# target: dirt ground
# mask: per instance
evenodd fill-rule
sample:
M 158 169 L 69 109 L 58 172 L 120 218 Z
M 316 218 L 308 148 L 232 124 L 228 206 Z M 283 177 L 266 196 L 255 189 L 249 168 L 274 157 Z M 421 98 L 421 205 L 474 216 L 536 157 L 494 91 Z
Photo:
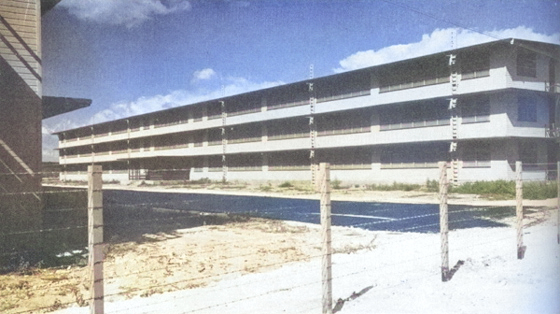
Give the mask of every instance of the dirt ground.
M 251 219 L 245 222 L 236 222 L 220 225 L 210 225 L 187 229 L 181 229 L 171 233 L 145 234 L 143 243 L 131 242 L 109 245 L 104 267 L 106 301 L 110 301 L 138 296 L 146 297 L 157 293 L 202 287 L 227 276 L 239 276 L 247 273 L 260 272 L 280 267 L 286 263 L 306 260 L 319 256 L 321 235 L 318 226 L 311 226 L 297 223 L 257 219 Z M 35 269 L 22 273 L 16 273 L 0 276 L 0 313 L 17 313 L 31 311 L 35 313 L 48 312 L 75 304 L 85 306 L 89 295 L 88 272 L 87 267 L 70 267 L 62 269 Z M 357 250 L 373 249 L 375 245 L 375 235 L 365 235 L 359 230 L 343 230 L 337 233 L 339 246 L 334 248 L 335 252 L 345 252 L 350 253 Z
M 235 221 L 223 224 L 201 226 L 164 233 L 144 234 L 139 241 L 107 243 L 107 254 L 104 265 L 105 287 L 106 300 L 110 301 L 138 296 L 146 297 L 154 294 L 205 286 L 229 276 L 236 276 L 278 268 L 287 263 L 307 260 L 320 256 L 320 226 L 291 222 L 286 222 L 252 218 L 245 221 Z M 61 269 L 30 269 L 20 272 L 0 276 L 0 313 L 43 313 L 74 305 L 86 306 L 89 293 L 88 267 L 69 267 Z M 392 191 L 384 192 L 346 190 L 333 192 L 333 200 L 342 200 L 415 203 L 437 203 L 437 194 L 433 193 Z M 350 253 L 360 250 L 375 248 L 375 232 L 349 228 L 333 227 L 334 253 Z M 196 192 L 312 198 L 318 198 L 317 194 L 297 190 L 279 191 L 245 190 L 230 191 L 207 189 Z M 525 224 L 535 224 L 550 217 L 552 208 L 556 207 L 556 199 L 544 201 L 529 201 L 525 203 L 529 213 Z M 449 203 L 479 205 L 514 206 L 516 201 L 487 201 L 474 196 L 462 196 L 452 195 Z M 187 190 L 183 188 L 158 188 L 166 192 Z M 128 189 L 149 189 L 145 187 L 121 187 Z M 159 190 L 152 186 L 149 190 Z

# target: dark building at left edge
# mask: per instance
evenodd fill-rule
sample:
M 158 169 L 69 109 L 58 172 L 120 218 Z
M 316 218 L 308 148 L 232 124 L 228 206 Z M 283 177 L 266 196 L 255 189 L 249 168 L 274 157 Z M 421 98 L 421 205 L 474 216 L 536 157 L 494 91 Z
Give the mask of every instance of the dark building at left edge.
M 46 118 L 91 105 L 91 100 L 46 96 L 42 92 L 41 18 L 61 0 L 0 0 L 0 217 L 0 253 L 37 246 L 41 236 L 39 230 L 43 229 L 43 196 L 41 183 L 42 147 L 41 121 Z

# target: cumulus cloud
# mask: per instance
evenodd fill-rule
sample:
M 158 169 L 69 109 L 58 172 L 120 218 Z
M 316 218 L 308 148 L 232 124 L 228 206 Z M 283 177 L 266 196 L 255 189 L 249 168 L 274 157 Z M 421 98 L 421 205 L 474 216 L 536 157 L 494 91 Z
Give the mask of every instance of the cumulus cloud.
M 112 104 L 109 108 L 96 113 L 86 124 L 91 124 L 114 120 L 122 118 L 161 110 L 184 105 L 196 103 L 208 100 L 266 88 L 280 85 L 285 83 L 280 81 L 268 82 L 253 82 L 244 78 L 234 77 L 229 77 L 225 79 L 225 83 L 221 88 L 209 91 L 205 90 L 190 91 L 188 90 L 177 90 L 165 95 L 158 95 L 146 97 L 141 97 L 133 101 L 129 101 Z
M 75 128 L 87 125 L 105 122 L 132 116 L 200 102 L 243 93 L 267 88 L 284 84 L 282 81 L 276 81 L 254 82 L 245 78 L 237 77 L 226 77 L 221 87 L 213 90 L 176 90 L 164 95 L 158 95 L 146 96 L 130 101 L 124 101 L 111 104 L 107 109 L 104 109 L 92 115 L 88 120 L 78 121 L 70 121 L 63 116 L 55 117 L 43 121 L 43 134 L 47 134 L 63 130 Z
M 209 68 L 206 68 L 201 70 L 193 72 L 193 77 L 191 81 L 193 83 L 195 83 L 202 80 L 208 80 L 212 78 L 216 75 L 216 73 L 213 69 Z
M 417 57 L 428 54 L 479 44 L 496 40 L 500 38 L 514 38 L 559 44 L 560 42 L 560 33 L 549 35 L 537 33 L 530 28 L 520 26 L 516 28 L 490 31 L 483 34 L 467 30 L 457 28 L 437 29 L 430 34 L 424 34 L 420 41 L 412 43 L 394 45 L 375 50 L 360 51 L 353 54 L 344 59 L 339 62 L 340 67 L 333 69 L 337 73 L 371 66 Z M 452 37 L 454 42 L 454 47 L 452 47 Z
M 186 0 L 86 0 L 64 0 L 57 6 L 65 8 L 73 15 L 82 20 L 103 24 L 118 25 L 123 25 L 129 28 L 137 26 L 157 15 L 165 15 L 182 11 L 190 10 L 191 6 L 190 2 Z

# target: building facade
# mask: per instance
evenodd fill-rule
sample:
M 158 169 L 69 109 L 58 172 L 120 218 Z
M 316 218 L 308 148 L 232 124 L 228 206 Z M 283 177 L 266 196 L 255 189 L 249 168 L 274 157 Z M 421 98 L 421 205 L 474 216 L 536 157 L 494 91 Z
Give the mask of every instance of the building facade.
M 43 118 L 51 116 L 89 105 L 91 100 L 43 96 L 42 85 L 41 16 L 57 4 L 60 0 L 0 0 L 0 213 L 2 217 L 0 224 L 0 251 L 13 250 L 21 242 L 23 246 L 35 241 L 35 239 L 26 239 L 27 235 L 32 235 L 31 231 L 42 229 L 42 212 L 43 204 L 41 180 L 42 150 L 42 139 L 41 122 Z M 4 234 L 12 234 L 12 236 L 3 238 Z M 20 236 L 13 235 L 14 232 L 19 232 Z
M 294 83 L 59 132 L 60 163 L 63 167 L 61 180 L 84 180 L 87 164 L 101 164 L 104 170 L 104 180 L 195 180 L 199 179 L 263 181 L 312 180 L 318 162 L 331 162 L 331 177 L 345 182 L 364 183 L 387 183 L 398 182 L 421 183 L 438 178 L 437 161 L 450 161 L 452 178 L 456 183 L 478 180 L 515 179 L 514 163 L 519 160 L 524 162 L 524 177 L 532 179 L 546 179 L 550 164 L 557 160 L 557 145 L 552 138 L 559 92 L 557 81 L 560 76 L 560 46 L 516 39 L 508 39 Z

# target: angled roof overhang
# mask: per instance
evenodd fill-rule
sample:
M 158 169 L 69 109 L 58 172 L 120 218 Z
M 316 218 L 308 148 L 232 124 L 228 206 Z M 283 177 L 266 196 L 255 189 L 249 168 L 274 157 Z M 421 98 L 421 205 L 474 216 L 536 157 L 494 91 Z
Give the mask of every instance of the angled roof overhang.
M 90 106 L 92 102 L 92 99 L 72 98 L 64 97 L 42 96 L 42 119 L 44 119 L 72 111 Z
M 41 15 L 43 15 L 53 8 L 56 4 L 57 4 L 62 0 L 41 0 Z

